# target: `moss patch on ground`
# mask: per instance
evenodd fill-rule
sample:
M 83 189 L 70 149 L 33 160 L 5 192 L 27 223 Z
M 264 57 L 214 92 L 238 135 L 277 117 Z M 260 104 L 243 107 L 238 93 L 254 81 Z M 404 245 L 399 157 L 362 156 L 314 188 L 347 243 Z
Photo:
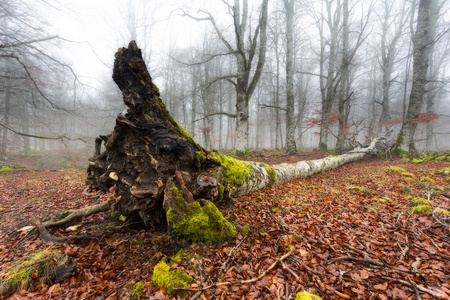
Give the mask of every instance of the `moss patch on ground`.
M 172 264 L 177 263 L 172 259 L 163 259 L 154 267 L 151 281 L 155 286 L 159 288 L 164 286 L 168 294 L 179 294 L 182 296 L 183 293 L 178 293 L 173 289 L 182 288 L 186 288 L 188 284 L 192 282 L 193 278 L 189 275 L 184 273 L 179 270 L 175 269 L 170 269 Z

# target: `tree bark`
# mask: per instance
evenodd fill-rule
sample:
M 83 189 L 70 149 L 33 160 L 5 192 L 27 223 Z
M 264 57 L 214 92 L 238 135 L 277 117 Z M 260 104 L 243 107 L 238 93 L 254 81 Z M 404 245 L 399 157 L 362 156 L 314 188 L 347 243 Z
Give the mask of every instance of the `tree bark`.
M 293 34 L 295 6 L 295 0 L 284 0 L 284 4 L 286 16 L 286 57 L 286 92 L 287 96 L 286 117 L 286 153 L 290 154 L 297 153 L 297 148 L 295 140 L 295 129 L 296 125 L 295 114 L 294 89 L 294 36 Z
M 214 152 L 208 152 L 200 147 L 172 118 L 159 97 L 158 91 L 151 79 L 136 43 L 132 41 L 127 48 L 118 49 L 115 59 L 113 78 L 122 91 L 125 104 L 129 107 L 125 116 L 119 113 L 113 133 L 97 138 L 94 156 L 90 160 L 87 182 L 91 189 L 114 190 L 110 206 L 124 215 L 142 220 L 147 227 L 153 228 L 167 224 L 169 230 L 174 231 L 175 238 L 181 235 L 195 241 L 201 240 L 218 242 L 225 239 L 234 237 L 234 229 L 215 208 L 215 204 L 252 192 L 292 180 L 335 168 L 343 164 L 359 159 L 374 150 L 376 140 L 367 148 L 355 150 L 347 154 L 323 159 L 275 166 L 259 163 L 245 162 Z M 101 152 L 101 143 L 105 144 L 105 151 Z M 201 219 L 205 222 L 201 224 L 194 223 Z M 209 227 L 214 227 L 215 232 L 209 232 Z M 100 204 L 101 208 L 108 204 Z
M 397 137 L 396 143 L 394 147 L 394 152 L 401 154 L 405 154 L 415 150 L 414 134 L 418 123 L 418 119 L 426 90 L 425 89 L 427 82 L 427 74 L 430 56 L 434 45 L 433 39 L 435 35 L 436 25 L 439 13 L 437 0 L 421 0 L 419 3 L 419 9 L 417 19 L 417 26 L 415 34 L 413 38 L 413 80 L 408 107 L 405 119 L 402 124 L 402 127 Z

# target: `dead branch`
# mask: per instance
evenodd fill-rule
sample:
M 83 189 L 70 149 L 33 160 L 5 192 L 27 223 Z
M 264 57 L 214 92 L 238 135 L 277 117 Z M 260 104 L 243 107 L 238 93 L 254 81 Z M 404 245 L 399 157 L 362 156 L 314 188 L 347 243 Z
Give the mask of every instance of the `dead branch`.
M 30 218 L 32 223 L 35 225 L 39 232 L 44 243 L 50 242 L 59 243 L 76 243 L 84 240 L 88 240 L 97 239 L 103 236 L 104 235 L 83 235 L 67 237 L 57 237 L 52 235 L 46 230 L 41 221 L 34 216 L 35 215 L 30 214 Z
M 429 289 L 417 284 L 412 284 L 409 282 L 396 278 L 395 278 L 384 276 L 385 278 L 396 281 L 404 285 L 412 287 L 413 289 L 417 288 L 417 290 L 419 290 L 428 294 L 437 299 L 450 299 L 450 295 L 449 295 L 443 291 L 439 291 L 435 289 Z
M 76 219 L 77 218 L 84 217 L 101 212 L 103 212 L 107 211 L 110 207 L 110 201 L 106 201 L 104 202 L 79 209 L 69 211 L 69 215 L 62 219 L 57 221 L 49 221 L 42 223 L 43 227 L 55 227 L 64 225 Z

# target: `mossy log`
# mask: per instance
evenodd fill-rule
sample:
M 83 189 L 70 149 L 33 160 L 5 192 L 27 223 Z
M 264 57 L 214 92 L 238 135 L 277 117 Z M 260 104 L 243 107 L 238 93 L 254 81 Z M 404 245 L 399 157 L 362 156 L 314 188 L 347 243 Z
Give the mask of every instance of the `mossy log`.
M 160 97 L 159 91 L 152 81 L 136 43 L 132 41 L 127 48 L 120 48 L 115 56 L 113 78 L 123 93 L 123 99 L 128 108 L 126 113 L 117 115 L 115 128 L 111 134 L 97 138 L 94 155 L 89 162 L 87 182 L 91 189 L 113 190 L 112 208 L 119 210 L 121 214 L 142 220 L 148 228 L 154 228 L 167 225 L 178 234 L 193 240 L 216 241 L 234 237 L 234 230 L 217 209 L 215 205 L 220 202 L 226 202 L 235 197 L 295 179 L 331 169 L 361 158 L 375 147 L 376 140 L 367 148 L 355 150 L 350 153 L 336 157 L 294 164 L 283 164 L 271 167 L 265 164 L 244 162 L 215 152 L 208 152 L 196 143 L 171 116 Z M 102 143 L 105 149 L 102 153 Z

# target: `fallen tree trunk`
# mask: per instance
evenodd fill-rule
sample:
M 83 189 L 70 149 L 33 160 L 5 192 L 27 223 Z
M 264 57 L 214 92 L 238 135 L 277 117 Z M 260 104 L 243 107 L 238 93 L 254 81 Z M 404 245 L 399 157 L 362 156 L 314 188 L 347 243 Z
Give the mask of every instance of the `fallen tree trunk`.
M 175 239 L 181 235 L 191 240 L 218 242 L 235 236 L 233 226 L 226 221 L 217 209 L 215 204 L 228 201 L 232 198 L 263 189 L 292 180 L 335 168 L 343 164 L 358 160 L 374 150 L 377 140 L 373 141 L 369 147 L 355 150 L 343 155 L 317 160 L 271 166 L 261 163 L 244 162 L 215 152 L 208 152 L 200 146 L 174 121 L 161 100 L 157 87 L 153 84 L 136 43 L 132 41 L 127 48 L 120 48 L 115 56 L 113 78 L 123 93 L 123 99 L 128 108 L 127 113 L 117 115 L 115 128 L 111 134 L 96 139 L 94 156 L 89 161 L 87 183 L 91 189 L 109 190 L 113 187 L 114 191 L 111 207 L 120 211 L 123 215 L 141 219 L 147 227 L 152 228 L 167 224 Z M 101 151 L 103 143 L 106 150 Z

